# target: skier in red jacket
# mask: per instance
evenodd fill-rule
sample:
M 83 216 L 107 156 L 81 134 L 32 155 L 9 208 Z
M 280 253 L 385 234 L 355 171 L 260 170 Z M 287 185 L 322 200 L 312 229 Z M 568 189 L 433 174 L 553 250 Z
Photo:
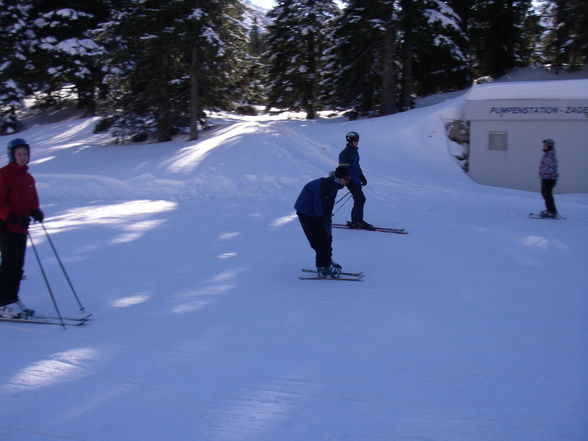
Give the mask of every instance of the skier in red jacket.
M 45 216 L 39 207 L 39 202 L 34 179 L 27 171 L 30 154 L 30 147 L 24 139 L 16 138 L 9 142 L 7 148 L 9 163 L 0 169 L 0 252 L 1 256 L 0 271 L 0 316 L 10 318 L 24 318 L 34 315 L 33 311 L 27 308 L 20 302 L 18 292 L 23 274 L 28 228 L 31 216 L 36 222 L 42 222 Z

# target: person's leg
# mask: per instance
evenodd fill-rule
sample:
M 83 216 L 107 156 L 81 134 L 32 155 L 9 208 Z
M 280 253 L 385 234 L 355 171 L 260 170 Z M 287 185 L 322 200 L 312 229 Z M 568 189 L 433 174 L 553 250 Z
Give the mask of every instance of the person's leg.
M 311 217 L 298 213 L 299 220 L 310 245 L 315 252 L 315 267 L 327 267 L 330 265 L 332 257 L 332 237 L 326 231 L 318 218 Z
M 27 236 L 22 234 L 13 233 L 7 230 L 2 222 L 0 222 L 0 251 L 1 255 L 0 272 L 0 306 L 16 302 L 19 298 L 18 297 L 19 288 L 23 273 Z
M 548 212 L 553 214 L 557 214 L 557 210 L 555 204 L 553 196 L 553 188 L 555 187 L 557 180 L 553 179 L 542 179 L 542 185 L 541 192 L 545 202 L 546 208 Z
M 347 186 L 353 197 L 354 205 L 351 211 L 351 222 L 357 224 L 355 223 L 360 223 L 363 221 L 364 213 L 364 207 L 366 200 L 366 198 L 362 190 L 362 186 L 358 184 L 351 184 Z

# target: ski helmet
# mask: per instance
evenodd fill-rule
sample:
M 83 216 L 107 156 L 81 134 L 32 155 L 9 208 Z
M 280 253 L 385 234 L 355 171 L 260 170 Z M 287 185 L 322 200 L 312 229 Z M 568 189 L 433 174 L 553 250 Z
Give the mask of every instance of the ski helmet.
M 346 140 L 349 144 L 350 143 L 354 141 L 359 140 L 359 135 L 357 132 L 351 131 L 346 134 Z
M 346 166 L 338 166 L 334 172 L 334 176 L 338 178 L 350 178 L 350 172 L 348 167 Z
M 14 151 L 16 148 L 21 147 L 25 147 L 30 156 L 30 148 L 28 144 L 24 139 L 20 138 L 17 138 L 10 141 L 7 146 L 7 153 L 9 161 L 10 162 L 15 162 Z

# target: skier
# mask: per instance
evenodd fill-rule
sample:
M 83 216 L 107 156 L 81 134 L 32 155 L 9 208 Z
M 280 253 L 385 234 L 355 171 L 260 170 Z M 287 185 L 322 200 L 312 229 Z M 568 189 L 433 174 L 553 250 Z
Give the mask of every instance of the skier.
M 329 177 L 320 178 L 307 183 L 296 200 L 295 207 L 300 223 L 309 242 L 316 254 L 315 261 L 319 278 L 339 278 L 342 271 L 341 265 L 332 262 L 332 243 L 331 222 L 332 212 L 338 190 L 342 188 L 349 182 L 351 178 L 347 167 L 338 167 L 335 171 L 330 173 Z
M 31 217 L 38 222 L 42 222 L 45 216 L 39 207 L 39 202 L 34 179 L 27 171 L 30 154 L 30 147 L 24 139 L 16 138 L 9 142 L 7 148 L 9 163 L 0 169 L 0 252 L 1 256 L 0 271 L 0 316 L 7 318 L 26 318 L 34 315 L 34 311 L 27 309 L 19 299 L 19 288 L 23 273 L 28 229 Z
M 361 187 L 367 185 L 367 180 L 363 173 L 359 163 L 359 155 L 358 150 L 359 134 L 353 131 L 346 134 L 346 139 L 347 143 L 345 148 L 339 153 L 339 166 L 341 166 L 349 168 L 351 179 L 347 186 L 353 198 L 354 204 L 351 213 L 351 222 L 348 222 L 348 225 L 353 228 L 359 228 L 371 230 L 375 229 L 372 225 L 364 221 L 364 207 L 366 198 Z
M 554 147 L 555 143 L 553 139 L 546 139 L 542 141 L 543 143 L 543 155 L 539 167 L 539 174 L 541 181 L 541 193 L 545 202 L 546 209 L 541 212 L 541 216 L 547 218 L 557 218 L 557 211 L 553 196 L 553 189 L 557 183 L 558 175 L 558 163 Z

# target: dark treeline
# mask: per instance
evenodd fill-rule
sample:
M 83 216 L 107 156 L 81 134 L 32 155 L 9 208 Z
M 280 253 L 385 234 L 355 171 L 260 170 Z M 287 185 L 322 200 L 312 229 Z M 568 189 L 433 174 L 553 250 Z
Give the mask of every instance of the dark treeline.
M 119 138 L 170 140 L 176 133 L 185 133 L 197 140 L 199 128 L 206 124 L 205 109 L 255 112 L 255 106 L 305 111 L 308 119 L 325 109 L 348 110 L 350 117 L 384 115 L 412 108 L 415 96 L 465 88 L 477 77 L 503 75 L 514 68 L 538 64 L 549 65 L 557 72 L 571 71 L 588 62 L 588 2 L 584 0 L 545 0 L 538 6 L 527 0 L 346 0 L 342 10 L 331 0 L 280 0 L 265 18 L 253 13 L 239 0 L 17 0 L 0 0 L 1 53 L 0 72 L 0 134 L 16 133 L 21 127 L 18 116 L 25 97 L 35 96 L 37 106 L 58 107 L 66 85 L 86 114 L 102 116 L 96 130 L 109 130 Z

